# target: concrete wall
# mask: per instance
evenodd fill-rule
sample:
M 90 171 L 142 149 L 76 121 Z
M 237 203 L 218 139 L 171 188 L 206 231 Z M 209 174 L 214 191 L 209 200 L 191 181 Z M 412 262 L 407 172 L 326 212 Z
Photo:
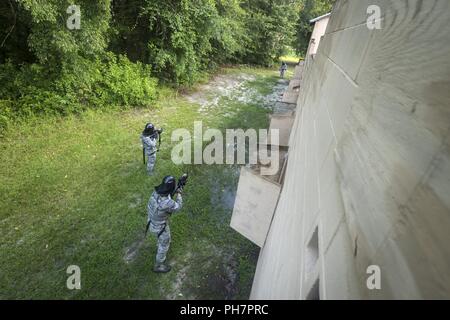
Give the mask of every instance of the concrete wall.
M 290 152 L 285 181 L 265 245 L 261 250 L 251 295 L 251 299 L 298 299 L 313 298 L 317 287 L 322 299 L 363 299 L 450 298 L 450 23 L 450 0 L 337 0 L 326 33 L 315 59 L 307 61 L 299 98 L 296 117 L 290 140 Z M 368 30 L 366 23 L 366 7 L 374 4 L 382 7 L 381 30 Z M 368 290 L 366 284 L 368 265 L 378 265 L 381 269 L 381 290 Z
M 319 47 L 320 42 L 322 37 L 325 34 L 330 17 L 326 17 L 316 22 L 315 23 L 313 31 L 308 49 L 308 55 L 312 55 L 316 53 Z

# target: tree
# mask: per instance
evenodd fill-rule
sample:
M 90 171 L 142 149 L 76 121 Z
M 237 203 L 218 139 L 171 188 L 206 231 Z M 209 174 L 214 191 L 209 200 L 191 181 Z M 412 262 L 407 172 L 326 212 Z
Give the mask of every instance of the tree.
M 281 56 L 286 45 L 290 45 L 295 34 L 295 21 L 300 7 L 301 1 L 297 0 L 271 0 L 267 1 L 259 0 L 245 0 L 242 6 L 247 11 L 246 22 L 246 27 L 248 34 L 249 40 L 246 46 L 246 52 L 243 58 L 245 62 L 269 66 Z
M 81 9 L 81 20 L 82 22 L 80 30 L 69 30 L 65 24 L 68 18 L 67 9 L 73 1 L 50 0 L 46 1 L 22 0 L 17 0 L 19 4 L 20 8 L 19 12 L 28 18 L 30 31 L 27 42 L 29 49 L 35 56 L 40 63 L 46 65 L 51 65 L 56 68 L 66 61 L 70 61 L 75 56 L 91 57 L 102 52 L 106 47 L 108 40 L 108 34 L 110 15 L 110 5 L 111 0 L 99 0 L 95 1 L 85 0 L 81 0 L 77 2 Z

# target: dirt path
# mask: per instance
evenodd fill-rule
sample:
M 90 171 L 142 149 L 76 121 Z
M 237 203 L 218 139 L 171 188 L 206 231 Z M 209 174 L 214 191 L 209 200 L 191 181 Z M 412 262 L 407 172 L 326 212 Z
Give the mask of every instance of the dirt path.
M 199 111 L 206 112 L 214 111 L 216 108 L 223 107 L 223 103 L 219 104 L 225 98 L 229 100 L 246 104 L 258 104 L 263 108 L 270 109 L 274 112 L 279 112 L 279 109 L 288 108 L 288 105 L 281 102 L 283 94 L 289 84 L 289 79 L 279 79 L 273 87 L 272 91 L 266 95 L 262 94 L 255 88 L 251 84 L 257 80 L 256 76 L 245 73 L 218 75 L 207 84 L 200 86 L 198 90 L 194 93 L 186 96 L 187 100 L 200 105 Z

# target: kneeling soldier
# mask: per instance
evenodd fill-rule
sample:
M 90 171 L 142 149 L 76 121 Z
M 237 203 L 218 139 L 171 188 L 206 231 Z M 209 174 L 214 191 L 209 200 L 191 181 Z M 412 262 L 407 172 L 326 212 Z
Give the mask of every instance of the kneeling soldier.
M 165 263 L 167 253 L 169 249 L 171 238 L 170 230 L 168 220 L 171 214 L 179 211 L 182 207 L 182 203 L 181 188 L 176 188 L 176 179 L 172 176 L 166 176 L 160 185 L 156 187 L 150 198 L 147 206 L 148 214 L 148 225 L 149 229 L 157 238 L 157 251 L 155 264 L 153 272 L 164 273 L 171 271 L 171 267 Z M 171 196 L 175 191 L 176 200 L 173 200 Z

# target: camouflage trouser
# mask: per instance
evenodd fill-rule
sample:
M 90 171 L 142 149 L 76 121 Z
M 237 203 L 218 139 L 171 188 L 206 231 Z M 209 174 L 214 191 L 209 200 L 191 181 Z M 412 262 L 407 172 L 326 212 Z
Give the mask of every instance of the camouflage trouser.
M 168 251 L 170 246 L 171 236 L 170 229 L 169 225 L 163 226 L 155 227 L 151 225 L 150 226 L 150 232 L 152 232 L 157 238 L 157 247 L 156 262 L 159 263 L 163 263 L 166 259 L 166 255 Z
M 155 152 L 151 155 L 147 155 L 147 171 L 148 175 L 152 175 L 156 160 L 156 152 Z

